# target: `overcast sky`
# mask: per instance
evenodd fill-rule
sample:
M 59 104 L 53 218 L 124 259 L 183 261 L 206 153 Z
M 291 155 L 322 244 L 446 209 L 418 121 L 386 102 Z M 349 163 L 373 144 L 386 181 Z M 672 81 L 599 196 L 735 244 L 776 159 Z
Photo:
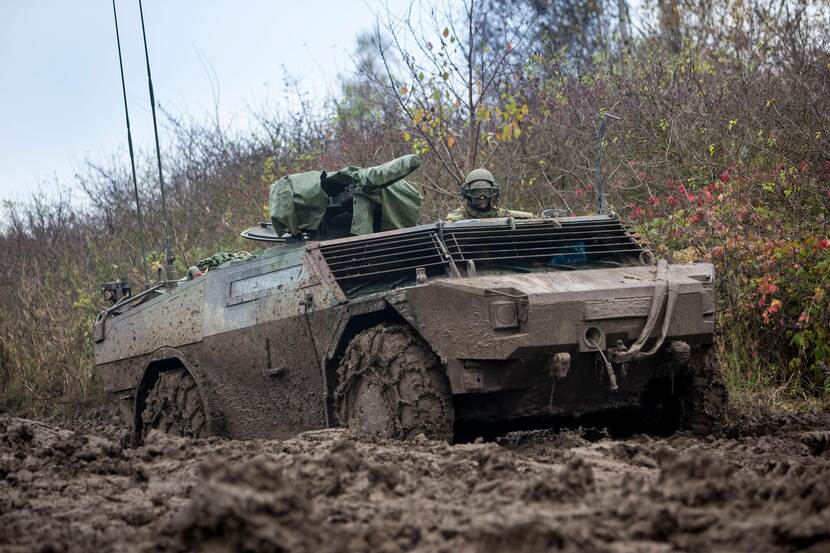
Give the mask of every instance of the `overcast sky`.
M 126 156 L 126 135 L 111 0 L 0 0 L 0 199 L 24 199 L 40 188 L 53 195 L 59 186 L 71 186 L 74 174 L 86 158 L 105 160 L 114 154 Z M 351 70 L 350 52 L 357 32 L 371 28 L 378 0 L 143 0 L 155 94 L 159 103 L 174 112 L 198 116 L 213 113 L 214 101 L 210 73 L 214 71 L 219 85 L 219 113 L 221 121 L 245 127 L 247 106 L 268 103 L 276 106 L 282 99 L 281 89 L 285 70 L 301 81 L 301 86 L 321 98 L 335 83 L 336 73 Z M 138 147 L 152 146 L 152 131 L 138 7 L 138 0 L 117 0 L 133 136 Z M 402 12 L 409 0 L 385 0 L 394 13 Z

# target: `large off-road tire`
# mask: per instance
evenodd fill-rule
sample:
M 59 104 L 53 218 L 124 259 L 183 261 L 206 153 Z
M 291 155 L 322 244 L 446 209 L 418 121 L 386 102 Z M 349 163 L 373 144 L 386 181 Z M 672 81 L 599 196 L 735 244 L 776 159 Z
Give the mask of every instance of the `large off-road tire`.
M 453 438 L 454 411 L 446 371 L 438 358 L 424 341 L 409 327 L 403 324 L 381 324 L 358 333 L 351 341 L 338 366 L 338 384 L 335 397 L 337 414 L 341 425 L 350 429 L 355 435 L 366 438 L 386 438 L 406 440 L 421 434 L 431 439 L 449 441 Z
M 728 398 L 726 387 L 712 346 L 706 345 L 692 348 L 687 366 L 672 378 L 658 378 L 649 383 L 641 398 L 641 404 L 643 411 L 643 425 L 645 430 L 661 434 L 668 434 L 678 430 L 688 430 L 700 436 L 717 432 L 724 421 Z
M 681 428 L 689 430 L 696 434 L 710 434 L 719 430 L 724 422 L 728 400 L 728 392 L 717 360 L 715 348 L 709 344 L 697 348 L 693 348 L 685 377 L 685 385 L 680 391 L 679 397 L 681 410 L 680 415 L 680 422 Z
M 195 380 L 185 369 L 177 369 L 160 373 L 158 379 L 147 395 L 143 412 L 141 433 L 142 441 L 151 430 L 160 430 L 171 435 L 200 438 L 209 436 L 208 422 L 203 402 Z

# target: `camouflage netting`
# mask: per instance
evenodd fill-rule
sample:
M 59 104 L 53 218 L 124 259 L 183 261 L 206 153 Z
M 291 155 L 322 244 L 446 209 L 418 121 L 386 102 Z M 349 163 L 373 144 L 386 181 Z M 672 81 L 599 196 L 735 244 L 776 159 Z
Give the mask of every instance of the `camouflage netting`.
M 237 251 L 235 252 L 219 252 L 196 263 L 196 266 L 203 272 L 214 269 L 230 261 L 238 260 L 243 261 L 248 259 L 252 256 L 249 252 L 243 251 Z
M 282 177 L 270 187 L 270 213 L 275 229 L 288 231 L 294 236 L 306 230 L 318 230 L 330 203 L 324 187 L 350 189 L 353 199 L 351 234 L 360 235 L 372 233 L 375 227 L 374 215 L 376 205 L 381 207 L 380 231 L 408 227 L 417 224 L 422 198 L 419 192 L 403 179 L 421 165 L 421 159 L 415 155 L 407 155 L 378 166 L 366 168 L 350 166 L 335 172 L 315 171 L 294 174 Z

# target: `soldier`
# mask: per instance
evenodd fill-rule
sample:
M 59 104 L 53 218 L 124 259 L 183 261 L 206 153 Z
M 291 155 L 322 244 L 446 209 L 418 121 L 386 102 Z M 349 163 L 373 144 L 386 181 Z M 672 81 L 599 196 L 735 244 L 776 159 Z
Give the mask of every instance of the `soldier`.
M 500 208 L 495 206 L 500 194 L 500 188 L 493 176 L 488 170 L 480 168 L 472 171 L 468 174 L 461 188 L 461 197 L 465 200 L 464 204 L 451 212 L 444 218 L 448 222 L 453 222 L 470 219 L 510 217 L 522 219 L 534 217 L 531 213 Z

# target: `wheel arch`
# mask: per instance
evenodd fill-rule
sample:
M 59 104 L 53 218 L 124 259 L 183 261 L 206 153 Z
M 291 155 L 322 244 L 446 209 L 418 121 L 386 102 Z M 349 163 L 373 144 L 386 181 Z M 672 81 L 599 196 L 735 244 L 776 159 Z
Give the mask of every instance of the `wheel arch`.
M 218 399 L 210 383 L 205 370 L 201 365 L 179 349 L 170 347 L 164 347 L 150 355 L 139 379 L 135 391 L 135 397 L 133 413 L 133 426 L 132 441 L 133 447 L 141 446 L 143 425 L 142 414 L 146 405 L 146 399 L 150 391 L 158 380 L 160 374 L 164 372 L 179 369 L 185 369 L 193 378 L 196 383 L 204 408 L 210 435 L 224 436 L 225 432 L 224 418 L 221 411 Z

